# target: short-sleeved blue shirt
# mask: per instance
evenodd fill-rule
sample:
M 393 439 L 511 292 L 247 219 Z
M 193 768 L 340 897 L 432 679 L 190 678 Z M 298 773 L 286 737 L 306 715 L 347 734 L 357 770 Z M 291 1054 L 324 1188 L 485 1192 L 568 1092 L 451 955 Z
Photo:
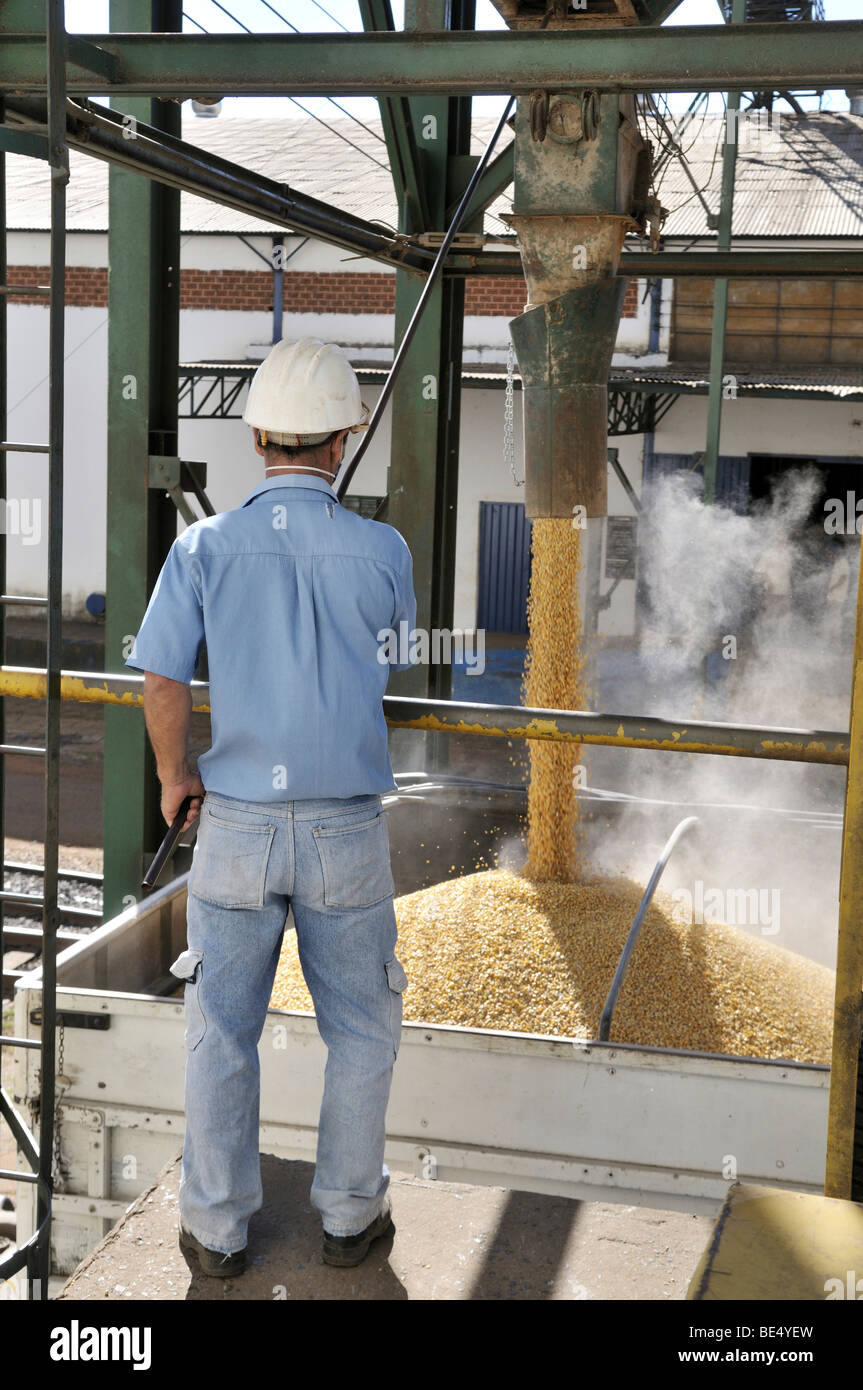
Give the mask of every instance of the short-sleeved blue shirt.
M 324 797 L 343 798 L 388 791 L 394 787 L 382 701 L 392 665 L 379 659 L 381 629 L 413 628 L 416 618 L 411 556 L 405 541 L 393 527 L 366 519 L 340 505 L 328 483 L 311 475 L 276 475 L 262 482 L 236 509 L 193 523 L 172 544 L 126 665 L 187 683 L 193 679 L 202 642 L 206 642 L 210 684 L 212 744 L 198 761 L 205 788 L 238 799 L 266 802 Z

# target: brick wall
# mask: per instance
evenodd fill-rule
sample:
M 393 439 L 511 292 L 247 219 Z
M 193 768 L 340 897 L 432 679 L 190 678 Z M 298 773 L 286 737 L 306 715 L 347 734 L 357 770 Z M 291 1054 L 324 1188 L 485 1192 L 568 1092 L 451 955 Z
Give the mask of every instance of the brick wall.
M 395 305 L 395 273 L 355 272 L 311 272 L 287 271 L 284 282 L 285 311 L 293 313 L 393 314 Z M 189 269 L 181 271 L 180 288 L 181 308 L 219 310 L 272 311 L 272 277 L 269 272 Z M 523 277 L 487 277 L 468 278 L 464 306 L 468 315 L 514 317 L 522 312 L 527 296 Z M 67 305 L 74 307 L 107 307 L 107 273 L 105 268 L 70 266 L 66 274 Z M 48 284 L 49 267 L 9 266 L 8 284 Z M 629 281 L 623 309 L 624 318 L 637 315 L 637 281 Z M 47 296 L 23 293 L 8 296 L 11 303 L 45 304 Z
M 73 266 L 66 269 L 66 290 L 67 304 L 77 307 L 107 306 L 107 272 L 106 268 Z M 9 265 L 6 282 L 11 285 L 49 285 L 49 266 L 19 266 Z M 48 296 L 44 294 L 19 293 L 7 296 L 10 303 L 47 305 Z
M 637 317 L 638 309 L 638 281 L 635 279 L 630 279 L 627 284 L 627 289 L 625 294 L 622 312 L 622 317 Z

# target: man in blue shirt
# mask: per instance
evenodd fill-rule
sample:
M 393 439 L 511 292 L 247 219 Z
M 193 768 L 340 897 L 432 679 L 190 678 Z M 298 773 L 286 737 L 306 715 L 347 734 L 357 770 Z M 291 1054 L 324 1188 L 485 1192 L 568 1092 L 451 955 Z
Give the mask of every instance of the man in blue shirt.
M 200 820 L 186 907 L 188 947 L 171 968 L 186 984 L 186 1130 L 180 1191 L 180 1246 L 219 1278 L 243 1271 L 249 1217 L 261 1206 L 258 1046 L 290 905 L 293 911 L 300 958 L 328 1055 L 312 1200 L 323 1218 L 323 1259 L 337 1265 L 356 1265 L 391 1226 L 388 1170 L 383 1162 L 385 1113 L 401 1029 L 404 970 L 395 955 L 396 933 L 388 840 L 380 796 L 394 787 L 382 701 L 391 667 L 381 645 L 387 634 L 415 624 L 411 556 L 399 533 L 341 507 L 332 488 L 351 431 L 363 427 L 366 415 L 354 371 L 338 347 L 308 339 L 276 345 L 253 379 L 245 414 L 267 474 L 237 509 L 194 523 L 175 541 L 162 569 L 127 665 L 145 671 L 145 714 L 162 788 L 162 813 L 170 823 L 187 795 L 194 797 L 187 824 Z M 212 741 L 194 773 L 187 756 L 192 681 L 204 642 L 209 665 Z

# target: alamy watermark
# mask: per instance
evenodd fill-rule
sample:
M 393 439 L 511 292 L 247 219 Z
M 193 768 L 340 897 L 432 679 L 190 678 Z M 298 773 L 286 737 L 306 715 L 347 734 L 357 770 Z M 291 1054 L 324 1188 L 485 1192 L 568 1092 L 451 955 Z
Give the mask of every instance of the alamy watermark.
M 758 148 L 763 152 L 778 151 L 781 143 L 781 119 L 779 111 L 769 111 L 765 108 L 745 110 L 725 110 L 725 143 L 734 143 L 735 137 L 739 148 Z M 674 139 L 679 142 L 688 135 L 690 125 L 700 129 L 704 119 L 703 113 L 686 112 L 673 120 Z
M 706 887 L 702 880 L 695 880 L 692 892 L 687 888 L 678 888 L 672 891 L 674 902 L 671 920 L 684 925 L 720 924 L 759 927 L 762 935 L 777 935 L 780 929 L 780 888 L 730 888 L 726 889 Z
M 863 496 L 859 500 L 853 490 L 847 490 L 844 498 L 828 498 L 824 503 L 824 530 L 829 535 L 863 535 Z
M 42 536 L 42 498 L 0 498 L 0 534 L 20 536 L 23 545 L 31 546 L 40 544 Z
M 410 628 L 407 620 L 401 620 L 397 631 L 392 628 L 381 628 L 377 634 L 378 647 L 377 660 L 382 665 L 392 664 L 404 667 L 419 665 L 460 665 L 465 667 L 468 675 L 482 674 L 485 669 L 485 629 L 477 629 L 466 632 L 462 630 Z

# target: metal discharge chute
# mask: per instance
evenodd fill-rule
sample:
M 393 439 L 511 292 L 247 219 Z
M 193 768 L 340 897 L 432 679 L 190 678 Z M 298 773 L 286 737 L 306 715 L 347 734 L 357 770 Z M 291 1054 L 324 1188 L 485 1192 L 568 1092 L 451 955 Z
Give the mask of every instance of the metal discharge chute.
M 607 511 L 607 381 L 627 283 L 618 273 L 624 236 L 657 221 L 661 210 L 649 196 L 650 148 L 638 132 L 632 96 L 576 90 L 551 93 L 537 90 L 519 101 L 515 127 L 515 198 L 510 222 L 518 237 L 528 292 L 526 310 L 509 324 L 524 387 L 524 431 L 527 516 L 532 517 L 568 517 L 580 506 L 587 517 L 602 517 Z

